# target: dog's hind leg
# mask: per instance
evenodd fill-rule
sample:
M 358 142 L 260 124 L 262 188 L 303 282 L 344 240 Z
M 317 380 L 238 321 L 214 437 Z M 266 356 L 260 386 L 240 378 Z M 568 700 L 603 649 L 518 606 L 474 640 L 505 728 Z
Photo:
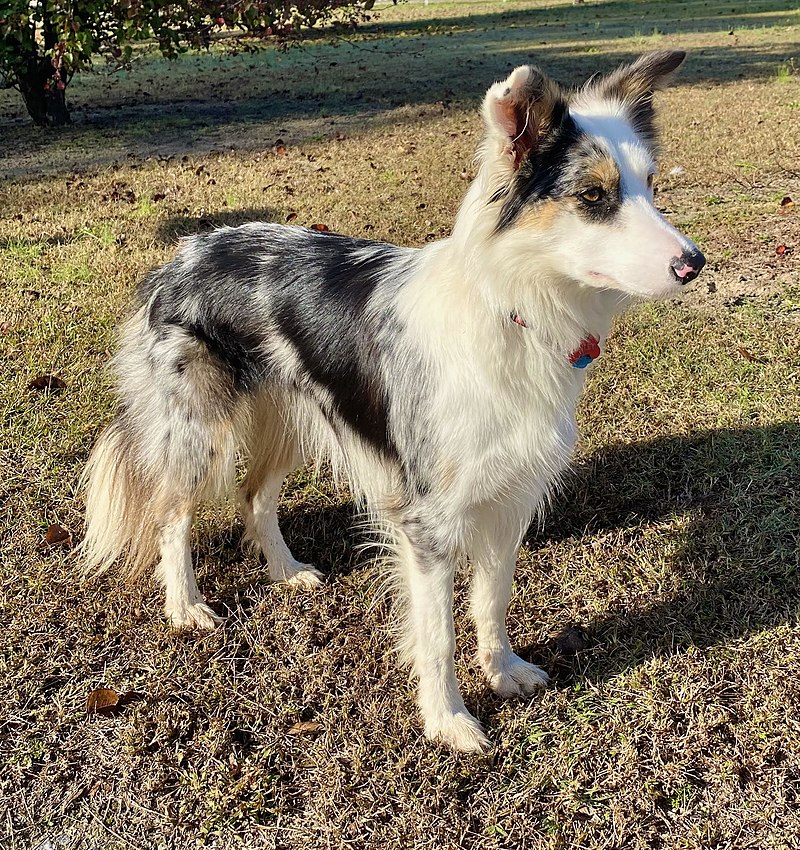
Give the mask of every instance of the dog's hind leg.
M 546 685 L 549 679 L 545 671 L 517 656 L 511 649 L 506 626 L 506 615 L 511 593 L 517 554 L 522 535 L 517 518 L 507 517 L 495 509 L 488 510 L 478 519 L 470 552 L 472 564 L 471 612 L 477 631 L 477 658 L 493 691 L 502 697 L 527 694 Z
M 166 591 L 166 614 L 174 626 L 212 628 L 219 619 L 204 603 L 195 583 L 189 546 L 192 517 L 196 503 L 224 492 L 234 473 L 236 437 L 246 423 L 231 375 L 195 333 L 173 324 L 153 325 L 144 308 L 128 323 L 116 364 L 122 405 L 116 418 L 100 436 L 85 471 L 87 526 L 81 549 L 86 573 L 101 573 L 118 561 L 129 578 L 135 578 L 159 558 L 157 573 Z
M 323 575 L 313 566 L 299 562 L 293 556 L 280 531 L 277 514 L 278 499 L 285 477 L 294 467 L 285 467 L 269 471 L 254 494 L 246 491 L 241 501 L 245 522 L 247 539 L 261 549 L 268 565 L 270 580 L 310 588 L 319 586 L 322 582 Z
M 197 586 L 192 565 L 190 544 L 192 520 L 192 509 L 188 505 L 181 511 L 176 511 L 173 517 L 159 529 L 159 540 L 161 556 L 156 572 L 165 589 L 165 612 L 167 617 L 175 627 L 211 629 L 223 620 L 204 601 Z
M 301 463 L 302 457 L 297 444 L 275 403 L 269 398 L 259 398 L 254 406 L 250 434 L 248 440 L 249 470 L 240 492 L 240 503 L 245 523 L 246 539 L 261 550 L 267 562 L 271 581 L 311 588 L 319 586 L 322 582 L 323 575 L 313 566 L 299 562 L 294 558 L 280 531 L 277 513 L 279 495 L 286 476 Z
M 416 521 L 405 521 L 396 531 L 399 568 L 407 593 L 407 610 L 403 626 L 406 632 L 403 653 L 413 662 L 413 671 L 418 680 L 418 699 L 427 737 L 441 741 L 457 751 L 483 752 L 490 746 L 478 721 L 465 707 L 455 674 L 454 658 L 455 642 L 453 615 L 454 576 L 456 560 Z

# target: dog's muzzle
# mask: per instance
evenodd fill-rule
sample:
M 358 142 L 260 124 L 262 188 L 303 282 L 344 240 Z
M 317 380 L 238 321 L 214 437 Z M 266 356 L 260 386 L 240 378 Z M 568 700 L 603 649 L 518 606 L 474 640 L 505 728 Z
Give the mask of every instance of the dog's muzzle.
M 694 250 L 685 252 L 679 257 L 674 257 L 671 261 L 670 265 L 672 273 L 679 284 L 684 285 L 695 279 L 703 268 L 706 261 L 702 253 L 695 248 Z

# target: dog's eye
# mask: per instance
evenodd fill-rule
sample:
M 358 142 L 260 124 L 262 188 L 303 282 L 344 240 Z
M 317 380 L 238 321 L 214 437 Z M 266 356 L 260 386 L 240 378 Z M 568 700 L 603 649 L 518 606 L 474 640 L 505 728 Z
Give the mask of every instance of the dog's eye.
M 603 191 L 598 187 L 593 187 L 581 192 L 579 196 L 582 201 L 588 204 L 597 204 L 603 197 Z

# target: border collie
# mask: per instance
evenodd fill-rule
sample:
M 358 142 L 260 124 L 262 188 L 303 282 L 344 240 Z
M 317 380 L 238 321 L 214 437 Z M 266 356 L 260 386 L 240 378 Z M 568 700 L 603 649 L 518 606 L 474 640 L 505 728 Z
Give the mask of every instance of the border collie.
M 150 275 L 139 287 L 137 311 L 124 327 L 115 364 L 121 407 L 94 447 L 85 473 L 87 526 L 82 552 L 87 572 L 100 572 L 119 560 L 132 577 L 154 564 L 166 595 L 166 615 L 175 627 L 213 628 L 221 620 L 198 591 L 192 567 L 190 532 L 197 501 L 216 497 L 232 484 L 237 455 L 249 463 L 239 495 L 248 539 L 263 552 L 271 580 L 314 589 L 323 579 L 315 567 L 296 561 L 279 531 L 276 508 L 285 476 L 309 458 L 326 458 L 389 546 L 401 617 L 400 657 L 413 668 L 426 735 L 461 751 L 482 751 L 489 745 L 479 723 L 466 708 L 454 672 L 454 569 L 466 558 L 472 564 L 470 606 L 477 634 L 477 658 L 493 691 L 504 697 L 530 693 L 548 682 L 547 674 L 512 652 L 505 623 L 517 552 L 523 535 L 568 466 L 576 439 L 575 408 L 590 363 L 599 357 L 613 317 L 637 299 L 671 296 L 697 276 L 706 261 L 696 246 L 666 221 L 653 204 L 655 141 L 653 99 L 685 57 L 681 51 L 653 52 L 576 90 L 566 90 L 532 66 L 522 66 L 487 91 L 482 110 L 486 133 L 478 153 L 479 170 L 458 212 L 451 237 L 417 249 L 268 223 L 253 223 L 186 238 L 176 258 Z

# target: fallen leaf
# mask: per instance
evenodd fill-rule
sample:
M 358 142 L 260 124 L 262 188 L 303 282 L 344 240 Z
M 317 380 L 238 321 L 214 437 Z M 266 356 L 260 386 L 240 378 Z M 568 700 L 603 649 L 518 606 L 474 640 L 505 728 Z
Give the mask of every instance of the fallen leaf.
M 286 148 L 284 144 L 279 144 L 275 146 L 275 154 L 278 156 L 286 156 Z
M 776 255 L 782 256 L 789 252 L 790 250 L 785 244 L 782 243 L 776 246 Z
M 52 524 L 47 527 L 44 539 L 38 546 L 42 550 L 59 546 L 63 546 L 67 548 L 72 545 L 72 536 L 70 532 L 58 524 Z
M 323 730 L 323 724 L 318 722 L 309 721 L 295 723 L 288 731 L 287 734 L 293 735 L 310 734 L 315 734 Z
M 738 347 L 738 353 L 745 359 L 750 362 L 758 362 L 758 358 L 752 355 L 746 348 L 742 347 Z
M 794 200 L 789 196 L 787 195 L 782 198 L 780 205 L 779 212 L 784 214 L 789 212 L 793 209 L 794 205 Z
M 297 213 L 293 212 L 292 212 L 287 215 L 286 220 L 287 223 L 291 223 L 297 219 Z
M 152 195 L 151 200 L 154 202 L 158 202 L 166 198 L 166 194 L 162 192 L 157 192 Z
M 324 224 L 313 224 L 310 229 L 322 232 L 329 232 L 329 227 Z
M 86 708 L 87 713 L 93 714 L 109 714 L 120 705 L 121 695 L 115 690 L 101 687 L 91 691 L 87 697 Z
M 28 384 L 28 388 L 32 390 L 41 391 L 49 390 L 54 392 L 66 389 L 67 385 L 61 378 L 51 375 L 40 375 Z

